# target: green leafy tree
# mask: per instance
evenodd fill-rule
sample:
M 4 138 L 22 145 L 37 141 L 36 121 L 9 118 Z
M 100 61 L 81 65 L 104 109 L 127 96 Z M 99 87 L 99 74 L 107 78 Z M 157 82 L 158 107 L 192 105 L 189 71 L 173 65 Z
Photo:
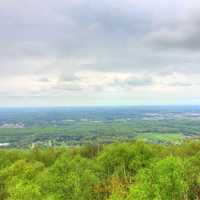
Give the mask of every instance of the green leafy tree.
M 44 195 L 47 194 L 47 198 L 59 200 L 67 200 L 65 199 L 74 200 L 78 200 L 76 199 L 83 200 L 92 200 L 96 198 L 96 195 L 94 195 L 93 189 L 95 185 L 98 181 L 98 178 L 95 173 L 95 165 L 93 161 L 83 158 L 79 156 L 71 157 L 68 155 L 62 155 L 56 162 L 46 173 L 44 177 L 41 179 L 40 184 Z
M 147 200 L 145 199 L 152 200 L 182 200 L 187 199 L 187 195 L 188 187 L 186 177 L 186 173 L 184 167 L 184 163 L 181 159 L 173 157 L 169 157 L 156 163 L 151 168 L 143 170 L 139 173 L 137 180 L 136 185 L 132 187 L 130 194 L 128 198 L 129 200 L 136 199 L 140 200 L 142 199 Z
M 113 174 L 122 178 L 127 182 L 131 182 L 131 177 L 135 175 L 140 169 L 145 167 L 149 165 L 151 161 L 155 156 L 155 154 L 153 150 L 150 145 L 145 144 L 141 142 L 137 142 L 139 143 L 129 144 L 125 143 L 119 144 L 115 144 L 111 145 L 104 149 L 104 151 L 100 154 L 98 158 L 98 162 L 100 163 L 102 171 L 103 171 L 104 175 L 108 176 L 113 175 Z
M 36 177 L 43 171 L 44 167 L 43 163 L 37 162 L 28 162 L 24 160 L 19 160 L 9 167 L 4 170 L 1 174 L 1 178 L 4 180 L 4 184 L 5 190 L 7 194 L 7 198 L 5 199 L 12 200 L 23 200 L 27 199 L 36 200 L 40 200 L 40 189 L 38 185 L 36 183 Z

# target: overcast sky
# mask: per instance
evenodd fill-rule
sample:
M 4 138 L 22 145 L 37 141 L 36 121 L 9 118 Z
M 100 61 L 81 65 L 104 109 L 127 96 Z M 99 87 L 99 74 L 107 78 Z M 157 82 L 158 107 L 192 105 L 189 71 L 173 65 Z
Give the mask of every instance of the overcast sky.
M 200 2 L 196 0 L 89 0 L 19 0 L 0 0 L 0 106 L 54 106 L 89 105 L 134 105 L 169 104 L 200 104 Z

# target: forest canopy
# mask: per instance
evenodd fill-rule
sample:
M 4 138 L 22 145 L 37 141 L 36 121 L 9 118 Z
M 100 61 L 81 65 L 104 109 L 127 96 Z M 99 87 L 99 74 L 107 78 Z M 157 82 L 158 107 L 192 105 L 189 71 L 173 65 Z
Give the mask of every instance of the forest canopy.
M 200 199 L 200 141 L 187 141 L 180 145 L 165 145 L 146 143 L 139 141 L 131 141 L 133 142 L 111 144 L 107 145 L 85 145 L 81 147 L 59 148 L 36 148 L 28 150 L 10 149 L 4 149 L 0 150 L 0 200 L 135 200 L 177 200 Z

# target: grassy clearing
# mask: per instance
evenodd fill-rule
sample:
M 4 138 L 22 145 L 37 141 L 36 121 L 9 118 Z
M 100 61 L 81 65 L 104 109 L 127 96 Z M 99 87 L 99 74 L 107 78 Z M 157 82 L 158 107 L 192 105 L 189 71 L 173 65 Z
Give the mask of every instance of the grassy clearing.
M 140 134 L 135 138 L 140 139 L 147 141 L 160 142 L 180 143 L 184 140 L 185 136 L 181 133 L 143 133 L 141 134 Z

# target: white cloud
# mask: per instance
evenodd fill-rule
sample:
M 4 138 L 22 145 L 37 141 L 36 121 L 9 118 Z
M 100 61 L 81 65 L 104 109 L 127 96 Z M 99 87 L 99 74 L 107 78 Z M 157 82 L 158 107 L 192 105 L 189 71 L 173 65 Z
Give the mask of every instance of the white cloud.
M 94 95 L 112 102 L 119 94 L 121 99 L 139 99 L 143 102 L 153 98 L 164 99 L 170 99 L 172 95 L 178 99 L 186 99 L 189 95 L 193 98 L 199 98 L 195 91 L 199 89 L 200 64 L 200 41 L 199 37 L 200 29 L 200 3 L 195 0 L 190 1 L 184 0 L 170 0 L 166 1 L 154 0 L 143 0 L 139 1 L 133 0 L 113 0 L 91 1 L 87 0 L 61 1 L 57 2 L 50 0 L 43 2 L 36 0 L 22 0 L 19 5 L 18 0 L 2 0 L 0 4 L 0 24 L 1 28 L 0 37 L 0 76 L 0 92 L 1 96 L 55 96 L 73 96 L 79 100 L 88 101 Z M 185 89 L 191 88 L 187 94 L 181 91 Z

